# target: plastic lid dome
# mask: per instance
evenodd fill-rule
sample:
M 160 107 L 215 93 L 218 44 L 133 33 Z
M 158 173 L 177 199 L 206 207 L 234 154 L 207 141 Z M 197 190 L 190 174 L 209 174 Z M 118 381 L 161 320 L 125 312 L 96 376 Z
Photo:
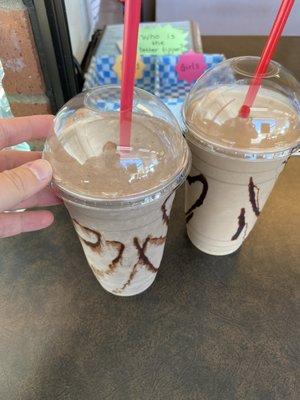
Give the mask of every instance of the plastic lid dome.
M 53 167 L 53 185 L 58 194 L 63 198 L 93 206 L 107 205 L 124 206 L 136 203 L 146 203 L 159 198 L 162 194 L 171 192 L 185 179 L 189 168 L 189 151 L 176 120 L 167 107 L 155 96 L 140 89 L 135 89 L 132 119 L 130 148 L 123 149 L 119 147 L 119 132 L 120 88 L 116 86 L 103 86 L 82 93 L 69 101 L 58 113 L 54 122 L 54 132 L 47 140 L 43 154 Z
M 271 62 L 261 84 L 248 118 L 242 118 L 238 116 L 240 108 L 245 100 L 246 94 L 255 71 L 259 57 L 238 57 L 225 61 L 208 71 L 196 82 L 186 100 L 183 112 L 186 125 L 189 131 L 188 139 L 210 150 L 241 158 L 252 159 L 269 159 L 287 156 L 299 144 L 300 136 L 300 86 L 296 79 L 284 68 L 276 62 Z

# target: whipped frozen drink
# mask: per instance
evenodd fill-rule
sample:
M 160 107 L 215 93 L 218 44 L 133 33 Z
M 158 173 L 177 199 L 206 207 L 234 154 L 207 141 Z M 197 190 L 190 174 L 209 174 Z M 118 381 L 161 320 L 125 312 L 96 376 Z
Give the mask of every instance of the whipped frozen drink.
M 170 214 L 176 188 L 184 181 L 189 169 L 189 153 L 188 148 L 177 126 L 161 118 L 141 113 L 133 112 L 131 132 L 131 149 L 118 149 L 119 133 L 119 113 L 112 111 L 99 111 L 87 108 L 78 108 L 63 126 L 55 128 L 60 133 L 48 139 L 45 155 L 52 165 L 54 172 L 54 186 L 63 199 L 71 217 L 89 264 L 96 278 L 107 291 L 120 296 L 128 296 L 137 294 L 148 288 L 154 280 L 160 265 L 166 240 Z
M 244 100 L 249 85 L 234 84 L 214 85 L 202 89 L 196 94 L 187 99 L 184 110 L 184 115 L 187 127 L 187 138 L 192 154 L 192 168 L 186 183 L 186 197 L 185 204 L 187 232 L 192 243 L 201 250 L 209 254 L 222 255 L 231 253 L 238 249 L 249 234 L 262 210 L 274 185 L 288 158 L 299 141 L 299 114 L 293 102 L 288 100 L 284 93 L 264 87 L 260 88 L 249 117 L 245 119 L 238 116 L 239 110 Z
M 80 209 L 66 200 L 65 204 L 72 218 L 74 226 L 78 235 L 88 262 L 96 278 L 106 290 L 114 294 L 126 296 L 140 293 L 149 287 L 155 279 L 163 254 L 168 227 L 170 213 L 174 196 L 174 192 L 171 195 L 150 206 L 133 208 L 126 210 L 114 210 L 106 211 Z

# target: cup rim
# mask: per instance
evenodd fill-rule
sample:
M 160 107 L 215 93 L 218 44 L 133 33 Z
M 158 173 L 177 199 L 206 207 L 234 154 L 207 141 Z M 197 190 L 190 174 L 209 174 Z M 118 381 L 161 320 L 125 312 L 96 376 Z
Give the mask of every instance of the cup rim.
M 159 184 L 145 191 L 132 195 L 122 196 L 115 198 L 111 198 L 91 196 L 77 192 L 63 186 L 53 177 L 51 184 L 52 188 L 56 192 L 58 196 L 65 200 L 88 207 L 107 208 L 111 208 L 115 209 L 143 205 L 157 201 L 162 197 L 171 193 L 179 187 L 185 180 L 190 170 L 191 164 L 191 157 L 190 150 L 186 141 L 182 134 L 178 121 L 165 104 L 159 99 L 161 103 L 161 107 L 166 109 L 170 114 L 171 119 L 169 125 L 178 128 L 178 134 L 182 139 L 182 164 L 178 166 L 171 177 L 165 182 Z M 119 92 L 121 88 L 118 84 L 110 85 L 103 85 L 83 92 L 76 96 L 83 96 L 84 106 L 90 109 L 93 109 L 89 103 L 90 96 L 100 93 L 106 90 L 111 90 L 113 94 Z M 155 95 L 143 89 L 135 87 L 134 90 L 137 97 L 143 93 L 152 98 L 158 98 Z M 64 109 L 72 99 L 64 105 L 58 113 Z M 108 111 L 120 114 L 119 110 L 114 111 Z M 103 112 L 108 112 L 104 110 Z
M 188 123 L 186 116 L 187 107 L 193 88 L 186 96 L 181 110 L 181 114 L 185 127 L 185 135 L 188 140 L 198 146 L 212 153 L 217 153 L 223 156 L 234 158 L 238 158 L 247 161 L 267 161 L 286 158 L 299 149 L 300 145 L 299 138 L 285 147 L 278 149 L 249 149 L 245 148 L 237 149 L 230 148 L 220 144 L 210 141 L 202 135 L 200 131 L 195 129 L 193 125 Z M 223 61 L 221 64 L 231 61 L 234 65 L 234 69 L 239 73 L 241 73 L 246 77 L 252 77 L 255 75 L 243 70 L 238 65 L 239 61 L 249 59 L 258 62 L 261 57 L 255 56 L 238 56 Z M 288 72 L 285 67 L 281 66 L 282 65 L 272 59 L 269 65 L 272 69 L 263 77 L 267 78 L 271 78 L 277 75 L 280 69 Z M 208 73 L 214 68 L 211 68 L 204 73 L 195 83 L 193 87 Z M 293 75 L 290 75 L 295 79 Z
M 185 168 L 170 181 L 167 186 L 160 185 L 155 191 L 150 190 L 141 194 L 120 197 L 116 199 L 107 199 L 94 197 L 80 194 L 65 188 L 59 185 L 53 179 L 51 182 L 51 187 L 57 195 L 59 197 L 66 201 L 82 206 L 91 208 L 108 209 L 119 209 L 136 207 L 154 203 L 158 201 L 163 197 L 166 197 L 176 190 L 183 184 L 187 177 L 191 167 L 191 156 L 189 148 L 187 144 L 187 158 Z

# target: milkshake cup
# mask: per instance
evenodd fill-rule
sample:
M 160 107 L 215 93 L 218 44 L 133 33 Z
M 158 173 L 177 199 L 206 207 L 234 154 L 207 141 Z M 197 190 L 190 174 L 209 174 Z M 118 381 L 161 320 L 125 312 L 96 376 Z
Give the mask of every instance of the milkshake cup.
M 199 249 L 206 253 L 216 255 L 225 255 L 237 250 L 251 231 L 267 200 L 278 177 L 290 156 L 299 144 L 300 133 L 299 112 L 300 87 L 295 78 L 285 69 L 277 63 L 272 61 L 264 78 L 248 118 L 244 119 L 238 116 L 259 59 L 255 57 L 237 57 L 223 62 L 216 67 L 206 72 L 196 83 L 187 97 L 183 109 L 183 115 L 187 129 L 186 137 L 192 153 L 192 167 L 185 186 L 185 204 L 187 233 L 192 243 Z
M 143 292 L 152 284 L 159 268 L 164 249 L 172 204 L 176 189 L 184 182 L 190 167 L 190 152 L 175 118 L 159 99 L 151 94 L 140 89 L 135 89 L 131 129 L 131 147 L 119 148 L 120 90 L 119 86 L 103 86 L 82 93 L 71 100 L 59 111 L 54 122 L 54 132 L 47 140 L 44 151 L 44 156 L 53 166 L 53 188 L 62 199 L 68 210 L 89 264 L 96 278 L 108 292 L 121 296 L 130 296 Z

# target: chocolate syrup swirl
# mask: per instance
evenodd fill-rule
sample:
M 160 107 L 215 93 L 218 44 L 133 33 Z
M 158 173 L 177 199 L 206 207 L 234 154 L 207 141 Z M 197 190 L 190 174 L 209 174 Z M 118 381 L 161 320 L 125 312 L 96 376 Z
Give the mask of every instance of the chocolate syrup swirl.
M 99 275 L 101 276 L 105 274 L 111 274 L 117 267 L 122 261 L 123 253 L 125 249 L 125 245 L 123 243 L 116 241 L 109 241 L 105 240 L 105 245 L 111 246 L 117 250 L 117 255 L 108 266 L 105 271 L 101 271 L 92 266 L 92 268 L 96 276 Z M 88 233 L 94 234 L 97 238 L 97 242 L 92 242 L 85 239 L 81 236 L 79 232 L 78 233 L 81 241 L 86 245 L 92 249 L 90 250 L 97 251 L 99 254 L 102 250 L 103 246 L 103 242 L 101 239 L 101 234 L 96 231 L 86 227 L 80 224 L 75 220 L 72 221 L 80 227 L 80 228 Z M 95 270 L 98 270 L 96 275 Z
M 133 240 L 133 243 L 136 248 L 138 252 L 139 257 L 137 262 L 134 266 L 131 272 L 127 281 L 122 287 L 119 291 L 123 291 L 126 287 L 130 285 L 134 277 L 138 271 L 140 267 L 144 267 L 146 268 L 151 272 L 156 273 L 158 269 L 151 262 L 148 258 L 145 253 L 146 253 L 148 243 L 154 244 L 154 245 L 158 246 L 164 244 L 166 237 L 160 236 L 162 237 L 156 237 L 148 236 L 141 245 L 138 238 L 136 236 Z
M 193 216 L 193 212 L 194 210 L 202 205 L 206 197 L 208 190 L 208 183 L 206 179 L 203 174 L 198 174 L 200 175 L 193 176 L 189 176 L 187 177 L 187 181 L 190 185 L 196 182 L 201 182 L 203 186 L 202 191 L 199 196 L 195 203 L 194 203 L 186 213 L 186 223 L 188 223 Z
M 241 208 L 241 210 L 238 219 L 238 227 L 236 232 L 232 237 L 231 239 L 232 241 L 238 239 L 238 238 L 245 227 L 247 225 L 245 221 L 245 208 Z
M 254 212 L 257 217 L 260 215 L 259 204 L 259 188 L 254 184 L 253 179 L 254 178 L 250 177 L 248 186 L 249 194 L 249 200 L 252 206 L 252 208 Z M 256 194 L 255 192 L 255 188 L 257 192 Z
M 173 194 L 173 191 L 166 199 L 162 205 L 161 207 L 162 213 L 162 219 L 165 225 L 168 226 L 169 224 L 169 217 L 167 213 L 166 204 L 169 199 Z
M 109 265 L 108 268 L 107 272 L 106 270 L 105 272 L 109 274 L 115 270 L 119 263 L 121 263 L 125 246 L 123 243 L 116 241 L 106 241 L 106 244 L 111 246 L 115 248 L 118 252 L 117 256 L 115 257 Z
M 101 247 L 101 234 L 98 232 L 89 228 L 85 227 L 80 224 L 74 219 L 73 218 L 73 222 L 81 228 L 87 232 L 95 235 L 97 239 L 96 242 L 92 242 L 85 239 L 80 236 L 80 239 L 88 246 L 94 251 L 96 250 L 100 251 Z
M 139 256 L 138 262 L 142 265 L 146 267 L 149 271 L 156 273 L 157 270 L 147 257 L 145 253 L 148 243 L 152 237 L 148 236 L 142 245 L 143 246 L 141 246 L 137 237 L 136 236 L 133 240 L 134 245 L 136 248 L 138 252 Z M 154 244 L 156 243 L 154 242 L 153 242 Z
M 282 165 L 286 165 L 288 162 L 292 154 L 290 155 L 289 155 L 287 159 L 282 162 Z M 292 151 L 293 153 L 294 148 Z
M 186 219 L 186 223 L 188 223 L 193 216 L 194 215 L 193 212 L 191 213 L 188 215 L 187 215 Z
M 92 242 L 87 240 L 82 237 L 78 231 L 77 231 L 81 241 L 90 248 L 94 251 L 98 251 L 100 253 L 103 249 L 103 244 L 114 247 L 118 251 L 117 255 L 108 266 L 106 270 L 101 270 L 90 264 L 91 268 L 93 271 L 96 277 L 101 278 L 106 274 L 110 274 L 121 264 L 123 255 L 125 249 L 125 245 L 123 243 L 116 241 L 101 240 L 101 234 L 96 231 L 86 227 L 80 224 L 75 220 L 73 220 L 74 224 L 78 225 L 80 228 L 90 234 L 94 234 L 97 238 L 96 242 Z M 148 243 L 157 246 L 164 245 L 166 238 L 165 236 L 156 237 L 152 237 L 150 234 L 144 241 L 141 246 L 138 238 L 136 236 L 133 240 L 133 244 L 136 248 L 138 253 L 138 261 L 134 266 L 132 270 L 126 283 L 122 287 L 122 288 L 114 291 L 117 293 L 123 290 L 130 285 L 132 280 L 138 271 L 140 267 L 144 267 L 153 273 L 156 273 L 158 268 L 155 267 L 148 258 L 146 254 Z

